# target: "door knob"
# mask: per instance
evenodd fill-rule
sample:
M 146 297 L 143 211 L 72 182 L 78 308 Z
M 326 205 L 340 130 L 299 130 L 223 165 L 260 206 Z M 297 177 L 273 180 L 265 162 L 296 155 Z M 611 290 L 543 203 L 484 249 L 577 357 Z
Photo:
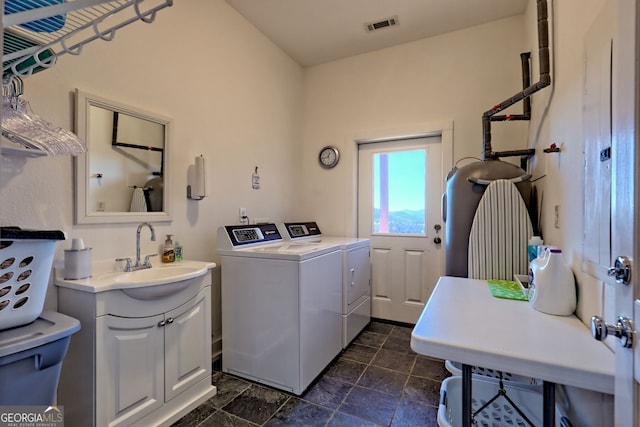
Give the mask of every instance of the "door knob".
M 593 338 L 599 341 L 603 341 L 610 334 L 611 334 L 618 338 L 618 341 L 621 346 L 625 348 L 631 348 L 633 344 L 633 336 L 634 334 L 632 321 L 628 317 L 619 316 L 615 325 L 607 325 L 600 316 L 592 316 L 591 321 L 591 331 Z
M 608 269 L 608 275 L 615 278 L 616 282 L 621 284 L 628 285 L 631 280 L 631 259 L 625 256 L 620 256 L 615 259 L 614 266 Z

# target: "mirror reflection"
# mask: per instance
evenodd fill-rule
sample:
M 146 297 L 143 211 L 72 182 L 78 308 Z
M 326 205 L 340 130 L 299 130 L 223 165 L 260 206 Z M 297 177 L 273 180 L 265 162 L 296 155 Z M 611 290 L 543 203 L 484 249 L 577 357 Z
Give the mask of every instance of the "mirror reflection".
M 91 149 L 89 159 L 89 205 L 92 210 L 106 212 L 163 212 L 163 186 L 164 125 L 97 106 L 91 104 L 89 111 Z
M 130 222 L 145 220 L 156 221 L 169 220 L 169 208 L 166 201 L 167 159 L 170 120 L 123 104 L 78 91 L 78 134 L 87 141 L 88 153 L 77 158 L 76 184 L 77 196 L 77 223 Z

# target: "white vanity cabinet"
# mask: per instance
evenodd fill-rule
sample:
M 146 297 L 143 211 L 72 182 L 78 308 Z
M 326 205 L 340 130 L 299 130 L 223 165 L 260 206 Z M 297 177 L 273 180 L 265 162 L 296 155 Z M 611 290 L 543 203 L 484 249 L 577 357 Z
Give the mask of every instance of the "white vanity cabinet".
M 65 419 L 70 425 L 97 426 L 132 426 L 169 425 L 214 395 L 217 390 L 211 384 L 211 275 L 208 271 L 202 276 L 164 285 L 172 291 L 167 295 L 150 299 L 125 289 L 112 289 L 102 292 L 89 292 L 78 288 L 76 281 L 58 281 L 58 310 L 80 320 L 81 330 L 69 349 L 61 377 L 58 392 L 58 404 L 65 407 Z

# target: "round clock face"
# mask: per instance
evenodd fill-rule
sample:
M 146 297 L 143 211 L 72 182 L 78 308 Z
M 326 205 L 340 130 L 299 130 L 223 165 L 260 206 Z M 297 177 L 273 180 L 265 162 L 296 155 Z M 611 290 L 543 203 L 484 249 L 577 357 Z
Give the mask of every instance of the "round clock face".
M 339 152 L 337 148 L 332 146 L 328 146 L 321 149 L 319 156 L 319 161 L 322 167 L 327 168 L 332 168 L 338 164 L 339 158 Z

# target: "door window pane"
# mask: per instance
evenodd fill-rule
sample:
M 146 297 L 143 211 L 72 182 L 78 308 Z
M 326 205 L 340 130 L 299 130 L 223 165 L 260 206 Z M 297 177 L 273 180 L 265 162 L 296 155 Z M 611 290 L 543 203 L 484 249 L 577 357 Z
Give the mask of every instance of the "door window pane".
M 373 155 L 374 200 L 373 207 L 373 233 L 420 234 L 425 235 L 425 193 L 426 149 L 377 153 Z

